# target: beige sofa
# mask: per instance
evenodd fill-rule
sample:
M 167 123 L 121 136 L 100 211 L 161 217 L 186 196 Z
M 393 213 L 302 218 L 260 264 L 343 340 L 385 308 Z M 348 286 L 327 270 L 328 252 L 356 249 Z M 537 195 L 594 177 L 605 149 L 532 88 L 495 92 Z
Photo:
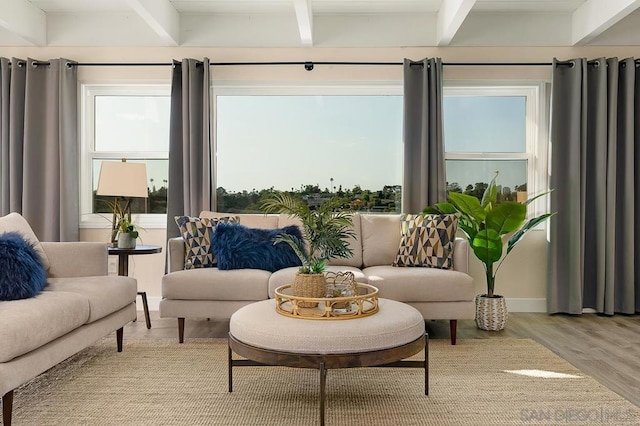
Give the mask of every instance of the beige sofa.
M 122 351 L 123 326 L 136 318 L 135 302 L 137 291 L 137 284 L 134 278 L 107 275 L 108 256 L 106 244 L 89 242 L 38 242 L 38 247 L 46 258 L 47 276 L 47 287 L 33 298 L 0 302 L 0 392 L 3 408 L 3 424 L 7 426 L 11 424 L 12 405 L 14 389 L 116 330 L 117 350 Z M 0 219 L 0 233 L 10 230 L 23 231 L 28 225 L 19 215 L 13 214 Z M 18 223 L 20 229 L 7 228 L 7 222 Z
M 473 319 L 475 315 L 473 279 L 467 274 L 469 249 L 468 242 L 460 238 L 456 238 L 454 252 L 454 269 L 449 270 L 418 267 L 391 267 L 397 253 L 401 237 L 400 215 L 355 214 L 353 218 L 355 237 L 349 240 L 354 255 L 347 259 L 332 259 L 327 271 L 350 271 L 354 273 L 357 281 L 371 284 L 378 288 L 380 297 L 407 303 L 418 309 L 426 320 L 450 320 L 451 343 L 456 344 L 456 328 L 458 319 Z M 227 321 L 237 309 L 250 303 L 274 297 L 274 290 L 281 285 L 290 284 L 297 271 L 296 267 L 283 269 L 272 273 L 262 270 L 247 269 L 237 270 L 219 270 L 215 268 L 205 268 L 184 270 L 184 243 L 181 237 L 168 240 L 168 273 L 162 278 L 162 299 L 160 303 L 160 317 L 178 318 L 179 341 L 184 342 L 184 319 L 209 318 Z M 296 220 L 286 215 L 232 214 L 239 217 L 241 224 L 249 227 L 273 229 L 295 224 Z M 225 213 L 201 212 L 200 217 L 221 217 L 230 215 Z

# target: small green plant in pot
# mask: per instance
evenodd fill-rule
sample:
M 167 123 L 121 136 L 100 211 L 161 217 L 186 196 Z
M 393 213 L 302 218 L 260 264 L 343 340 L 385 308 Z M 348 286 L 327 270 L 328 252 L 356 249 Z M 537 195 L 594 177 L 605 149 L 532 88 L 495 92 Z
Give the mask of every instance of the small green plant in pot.
M 261 207 L 265 213 L 278 213 L 287 214 L 300 220 L 302 233 L 304 241 L 287 234 L 282 234 L 275 239 L 274 243 L 286 243 L 291 247 L 301 261 L 301 266 L 293 284 L 294 295 L 309 297 L 324 297 L 326 282 L 324 272 L 327 260 L 331 258 L 347 258 L 352 255 L 352 251 L 348 244 L 347 239 L 354 236 L 352 216 L 350 212 L 342 210 L 336 201 L 327 201 L 321 204 L 317 209 L 313 210 L 302 200 L 286 193 L 278 192 L 261 202 Z
M 473 196 L 455 192 L 449 192 L 449 202 L 435 204 L 424 209 L 421 213 L 448 214 L 459 214 L 459 229 L 463 231 L 475 255 L 483 264 L 485 270 L 487 293 L 476 297 L 476 322 L 479 328 L 487 330 L 502 330 L 506 324 L 507 315 L 506 304 L 502 296 L 494 294 L 496 275 L 504 259 L 522 239 L 527 232 L 550 217 L 553 213 L 546 213 L 527 220 L 527 206 L 541 196 L 546 195 L 549 191 L 540 194 L 522 203 L 511 201 L 505 201 L 497 204 L 498 189 L 496 184 L 497 172 L 486 189 L 481 200 Z M 503 238 L 508 238 L 505 251 Z
M 139 235 L 136 225 L 131 222 L 130 220 L 125 217 L 121 217 L 118 221 L 117 227 L 118 231 L 118 237 L 117 239 L 119 248 L 135 248 L 137 239 Z

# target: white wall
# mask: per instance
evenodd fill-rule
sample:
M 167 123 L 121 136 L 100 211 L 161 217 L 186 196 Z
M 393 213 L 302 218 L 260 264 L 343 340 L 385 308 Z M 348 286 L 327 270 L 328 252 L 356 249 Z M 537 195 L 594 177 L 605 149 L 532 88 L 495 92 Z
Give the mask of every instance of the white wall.
M 164 48 L 160 47 L 140 48 L 72 48 L 66 47 L 26 48 L 0 47 L 0 56 L 43 59 L 63 57 L 80 62 L 160 62 L 169 64 L 172 59 L 209 57 L 212 62 L 299 61 L 350 61 L 401 62 L 403 58 L 420 59 L 426 57 L 442 57 L 445 63 L 464 62 L 551 62 L 554 56 L 563 60 L 575 57 L 632 56 L 638 52 L 636 47 L 575 47 L 546 48 L 513 47 L 386 48 Z M 544 310 L 546 293 L 546 232 L 537 230 L 528 235 L 510 255 L 497 276 L 496 292 L 509 297 L 510 311 Z M 402 66 L 316 66 L 314 71 L 308 72 L 301 66 L 229 66 L 211 68 L 213 80 L 235 80 L 290 81 L 402 80 Z M 445 70 L 445 80 L 520 80 L 551 81 L 551 67 L 511 67 L 447 66 Z M 124 67 L 79 67 L 78 75 L 81 82 L 169 82 L 172 67 Z M 130 259 L 130 273 L 138 279 L 140 290 L 147 291 L 153 302 L 160 298 L 160 280 L 164 272 L 165 253 L 161 254 L 138 256 Z M 484 272 L 480 263 L 472 256 L 470 268 L 478 293 L 484 292 Z M 144 243 L 165 245 L 165 231 L 161 229 L 148 229 L 141 234 Z M 108 241 L 108 230 L 104 229 L 81 229 L 81 239 L 87 241 Z

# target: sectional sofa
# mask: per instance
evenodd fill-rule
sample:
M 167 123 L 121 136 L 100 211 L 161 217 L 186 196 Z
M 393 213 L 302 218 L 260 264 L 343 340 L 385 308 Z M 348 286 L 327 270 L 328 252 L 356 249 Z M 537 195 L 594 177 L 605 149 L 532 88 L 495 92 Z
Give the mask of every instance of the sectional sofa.
M 371 284 L 378 288 L 380 297 L 407 303 L 418 309 L 426 320 L 450 320 L 451 344 L 456 344 L 457 319 L 473 319 L 475 315 L 473 279 L 468 274 L 469 243 L 460 237 L 455 239 L 452 270 L 422 267 L 397 267 L 391 266 L 397 254 L 401 236 L 401 218 L 400 214 L 388 215 L 360 214 L 355 213 L 353 219 L 355 237 L 348 240 L 354 256 L 344 259 L 331 259 L 327 271 L 350 271 L 354 273 L 357 281 Z M 184 341 L 184 319 L 205 319 L 228 320 L 235 311 L 244 305 L 274 297 L 274 290 L 281 285 L 290 284 L 297 271 L 296 266 L 272 272 L 256 269 L 221 270 L 214 268 L 184 269 L 185 259 L 185 245 L 183 239 L 179 237 L 168 240 L 168 272 L 162 279 L 162 298 L 159 309 L 160 317 L 178 318 L 178 336 L 180 343 Z M 287 215 L 233 214 L 203 211 L 199 217 L 214 218 L 236 216 L 241 224 L 248 227 L 269 229 L 280 228 L 297 223 L 296 219 Z
M 108 256 L 106 243 L 82 242 L 39 242 L 35 239 L 34 244 L 42 255 L 47 271 L 47 284 L 43 291 L 31 298 L 0 302 L 0 392 L 3 409 L 3 425 L 9 426 L 11 422 L 14 389 L 116 330 L 117 351 L 122 351 L 123 327 L 136 318 L 135 300 L 137 293 L 137 282 L 133 278 L 107 275 Z M 26 221 L 19 214 L 13 213 L 0 219 L 0 235 L 10 230 L 26 235 L 32 240 L 36 238 Z

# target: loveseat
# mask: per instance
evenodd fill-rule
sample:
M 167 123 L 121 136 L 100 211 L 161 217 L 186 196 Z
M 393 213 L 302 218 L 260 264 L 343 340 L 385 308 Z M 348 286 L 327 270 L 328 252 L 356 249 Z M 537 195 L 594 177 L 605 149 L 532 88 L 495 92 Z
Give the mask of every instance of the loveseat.
M 450 320 L 451 344 L 456 344 L 457 319 L 473 319 L 475 315 L 473 279 L 467 274 L 469 248 L 467 240 L 460 238 L 455 239 L 452 269 L 444 269 L 421 267 L 400 267 L 392 266 L 398 252 L 401 236 L 401 215 L 356 214 L 352 215 L 355 237 L 349 239 L 349 245 L 353 251 L 353 257 L 331 259 L 326 271 L 352 271 L 358 282 L 368 283 L 378 288 L 380 297 L 407 303 L 418 309 L 426 320 Z M 178 342 L 184 342 L 184 318 L 228 320 L 235 311 L 244 305 L 274 297 L 274 289 L 292 282 L 298 268 L 290 267 L 271 272 L 257 269 L 220 270 L 216 268 L 185 269 L 185 243 L 182 237 L 168 240 L 168 273 L 162 277 L 162 299 L 159 307 L 160 317 L 178 318 Z M 234 216 L 246 227 L 273 229 L 299 223 L 289 215 L 233 214 L 203 211 L 200 218 L 218 218 Z
M 133 278 L 107 275 L 108 256 L 106 244 L 93 242 L 38 242 L 27 221 L 15 212 L 0 218 L 0 234 L 7 232 L 17 232 L 32 244 L 41 257 L 46 273 L 46 288 L 31 298 L 0 301 L 0 392 L 3 409 L 3 425 L 11 425 L 12 408 L 14 389 L 116 330 L 117 351 L 122 351 L 123 335 L 123 326 L 136 318 L 135 302 L 137 291 L 137 282 Z

